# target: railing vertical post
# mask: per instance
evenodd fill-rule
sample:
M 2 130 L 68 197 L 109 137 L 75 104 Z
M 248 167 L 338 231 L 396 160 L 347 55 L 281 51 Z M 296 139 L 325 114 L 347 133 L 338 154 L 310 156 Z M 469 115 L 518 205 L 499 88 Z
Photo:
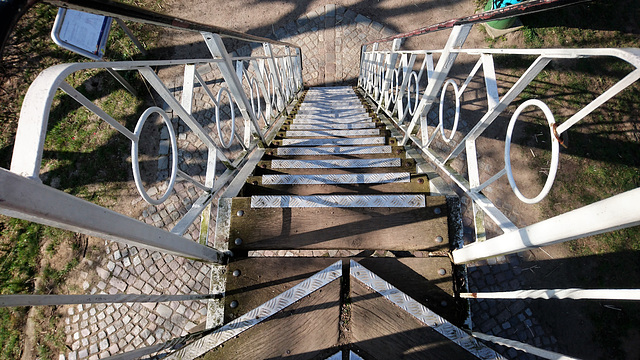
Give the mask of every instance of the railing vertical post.
M 360 59 L 360 64 L 358 78 L 358 86 L 364 88 L 363 84 L 363 80 L 365 71 L 365 63 L 367 46 L 363 45 L 361 48 Z
M 402 41 L 401 39 L 395 39 L 392 44 L 391 52 L 387 57 L 385 67 L 385 77 L 383 81 L 381 95 L 377 111 L 378 113 L 382 108 L 384 102 L 385 108 L 389 109 L 389 101 L 391 97 L 386 97 L 387 91 L 390 87 L 394 75 L 394 71 L 398 56 L 397 50 L 398 51 L 401 45 Z
M 244 129 L 243 142 L 246 148 L 249 148 L 251 143 L 251 124 L 249 118 L 245 117 L 244 120 Z M 243 81 L 244 69 L 244 64 L 242 60 L 237 60 L 235 66 L 236 75 L 241 85 Z M 248 107 L 249 111 L 253 113 L 252 107 Z M 249 80 L 247 77 L 249 88 L 251 85 Z M 257 120 L 258 115 L 254 114 Z
M 479 186 L 480 183 L 477 154 L 474 140 L 467 140 L 466 143 L 467 165 L 469 181 L 469 185 L 471 189 Z M 474 201 L 472 201 L 472 209 L 474 217 L 475 232 L 476 242 L 486 241 L 486 235 L 484 221 L 484 213 Z
M 411 95 L 411 93 L 407 91 L 408 84 L 411 76 L 411 72 L 415 63 L 417 57 L 414 53 L 410 57 L 407 63 L 406 54 L 402 54 L 403 72 L 403 81 L 400 88 L 398 92 L 396 103 L 392 110 L 391 114 L 397 113 L 398 119 L 402 119 L 405 111 L 402 99 L 404 96 L 405 92 L 407 92 L 409 98 Z
M 438 93 L 457 57 L 458 53 L 450 50 L 462 47 L 470 31 L 472 25 L 460 25 L 454 27 L 450 36 L 441 54 L 433 74 L 429 79 L 428 85 L 408 127 L 404 137 L 400 145 L 406 145 L 408 139 L 421 116 L 427 114 L 435 100 Z
M 271 117 L 271 100 L 269 95 L 268 97 L 268 85 L 266 85 L 263 76 L 263 72 L 264 66 L 260 66 L 259 62 L 257 62 L 262 60 L 253 60 L 249 62 L 252 67 L 259 86 L 264 98 L 265 104 L 265 108 L 263 111 L 269 110 L 269 118 Z M 269 125 L 269 120 L 271 119 L 267 119 L 267 116 L 264 116 L 266 125 Z M 257 114 L 258 119 L 261 114 Z
M 375 59 L 377 55 L 375 53 L 378 49 L 379 45 L 378 43 L 374 43 L 371 50 L 368 61 L 367 72 L 365 79 L 367 93 L 371 93 L 374 85 L 375 79 Z M 368 80 L 371 78 L 371 81 Z
M 183 83 L 183 88 L 181 100 L 181 105 L 189 115 L 192 115 L 192 111 L 194 83 L 196 67 L 194 63 L 185 65 Z
M 210 33 L 203 33 L 201 33 L 210 51 L 214 57 L 224 60 L 217 63 L 218 67 L 245 121 L 245 128 L 254 128 L 252 133 L 259 142 L 264 143 L 264 138 L 257 121 L 252 111 L 248 110 L 252 108 L 243 89 L 242 84 L 238 79 L 235 73 L 231 58 L 226 49 L 219 35 Z M 245 147 L 251 148 L 250 138 L 248 144 L 245 136 Z M 254 126 L 247 126 L 249 122 Z
M 284 108 L 285 104 L 283 89 L 279 71 L 274 57 L 272 49 L 271 44 L 267 43 L 263 43 L 264 51 L 269 65 L 269 69 L 274 76 L 274 79 L 276 83 L 275 87 L 277 92 L 277 108 L 279 112 Z
M 288 47 L 285 47 L 285 52 L 287 56 L 286 58 L 286 62 L 287 62 L 293 77 L 293 82 L 296 86 L 295 89 L 292 89 L 292 94 L 296 93 L 299 89 L 298 84 L 299 83 L 298 78 L 298 74 L 297 69 L 295 65 L 295 63 L 292 58 L 291 51 L 290 47 L 286 46 Z

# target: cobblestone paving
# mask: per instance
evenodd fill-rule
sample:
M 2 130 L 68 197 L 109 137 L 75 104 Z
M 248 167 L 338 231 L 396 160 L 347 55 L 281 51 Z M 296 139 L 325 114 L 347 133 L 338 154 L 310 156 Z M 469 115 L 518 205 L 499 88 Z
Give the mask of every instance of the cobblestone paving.
M 355 84 L 359 71 L 360 50 L 363 43 L 392 35 L 392 31 L 381 24 L 341 6 L 327 5 L 316 9 L 302 16 L 295 22 L 291 22 L 277 29 L 271 37 L 287 41 L 300 46 L 302 50 L 303 60 L 303 78 L 306 86 L 315 86 Z

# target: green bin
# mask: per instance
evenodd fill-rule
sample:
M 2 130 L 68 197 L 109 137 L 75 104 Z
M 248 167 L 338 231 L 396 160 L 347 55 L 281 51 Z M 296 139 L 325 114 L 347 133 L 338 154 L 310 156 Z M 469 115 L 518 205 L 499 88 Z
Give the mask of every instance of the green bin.
M 486 11 L 492 10 L 498 8 L 500 8 L 518 3 L 522 0 L 489 0 L 484 9 Z M 506 19 L 500 20 L 487 22 L 487 25 L 495 29 L 506 29 L 512 26 L 516 22 L 517 17 L 513 17 Z

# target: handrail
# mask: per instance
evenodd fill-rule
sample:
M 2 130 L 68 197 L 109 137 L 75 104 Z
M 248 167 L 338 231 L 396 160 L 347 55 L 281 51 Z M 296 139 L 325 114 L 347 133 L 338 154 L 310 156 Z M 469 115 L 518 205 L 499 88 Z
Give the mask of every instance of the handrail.
M 493 10 L 483 12 L 469 16 L 452 19 L 431 25 L 423 27 L 407 32 L 368 42 L 364 45 L 387 42 L 397 39 L 402 39 L 421 35 L 429 33 L 452 28 L 461 25 L 470 25 L 506 19 L 517 16 L 535 13 L 559 8 L 594 1 L 592 0 L 532 0 Z
M 82 11 L 100 15 L 108 16 L 130 21 L 187 31 L 216 33 L 223 37 L 240 40 L 286 46 L 300 49 L 300 47 L 294 44 L 240 32 L 218 26 L 199 23 L 171 16 L 148 10 L 135 6 L 108 0 L 44 0 L 42 1 L 59 7 Z M 27 10 L 42 0 L 2 0 L 0 4 L 0 53 L 2 53 L 7 39 L 17 22 Z
M 544 198 L 552 187 L 559 162 L 559 148 L 563 143 L 562 135 L 616 95 L 640 81 L 640 48 L 543 49 L 464 49 L 464 44 L 473 24 L 508 17 L 499 10 L 453 20 L 373 42 L 373 46 L 362 46 L 358 86 L 373 108 L 392 125 L 392 134 L 400 139 L 399 145 L 413 144 L 440 175 L 471 200 L 469 212 L 472 216 L 476 239 L 468 244 L 457 243 L 448 254 L 454 264 L 463 265 L 486 259 L 488 264 L 502 262 L 505 255 L 640 225 L 640 186 L 527 226 L 518 226 L 506 215 L 512 215 L 508 206 L 499 202 L 510 189 L 523 204 L 534 204 Z M 564 59 L 586 59 L 604 57 L 625 63 L 625 71 L 603 89 L 595 88 L 596 96 L 574 113 L 563 111 L 561 121 L 557 123 L 551 109 L 540 99 L 526 99 L 523 92 L 550 63 Z M 511 164 L 511 140 L 514 127 L 522 111 L 532 108 L 541 113 L 550 141 L 547 179 L 540 193 L 531 199 L 519 192 Z M 460 293 L 461 298 L 476 299 L 572 299 L 586 301 L 593 299 L 640 301 L 640 289 L 580 289 L 568 288 Z M 476 142 L 501 114 L 505 116 L 511 103 L 522 100 L 507 123 L 503 157 L 493 157 L 491 152 L 478 153 Z M 534 59 L 528 68 L 499 94 L 494 55 L 508 55 Z M 441 50 L 399 50 L 400 39 L 452 27 L 448 41 Z M 573 359 L 567 356 L 521 342 L 475 332 L 471 336 L 544 358 L 553 359 Z M 478 60 L 466 78 L 449 78 L 458 54 L 465 54 L 465 60 L 474 57 Z M 461 99 L 472 103 L 479 120 L 460 119 Z M 502 230 L 503 234 L 488 238 L 485 226 L 486 215 Z M 543 0 L 524 3 L 519 5 L 545 4 L 566 5 L 585 1 L 566 1 Z M 478 93 L 478 101 L 462 97 L 473 80 L 479 80 L 473 90 Z M 447 115 L 453 122 L 447 137 L 443 107 L 444 101 L 452 103 Z M 379 42 L 395 40 L 389 50 L 378 50 Z M 507 174 L 508 185 L 500 186 L 496 182 Z M 490 190 L 497 194 L 496 204 L 486 195 Z M 440 55 L 436 62 L 433 54 Z M 439 104 L 439 112 L 433 108 Z
M 559 146 L 562 142 L 561 135 L 614 96 L 640 79 L 640 49 L 462 49 L 472 24 L 454 26 L 447 45 L 441 50 L 417 51 L 402 51 L 393 46 L 391 50 L 379 51 L 376 44 L 363 52 L 359 81 L 359 85 L 381 113 L 385 113 L 403 133 L 402 146 L 412 141 L 436 167 L 473 201 L 477 242 L 452 252 L 453 262 L 459 264 L 502 255 L 635 225 L 640 222 L 640 214 L 632 209 L 637 207 L 637 202 L 630 201 L 631 209 L 626 209 L 631 218 L 619 216 L 606 220 L 601 216 L 591 216 L 595 221 L 572 232 L 563 232 L 563 226 L 548 226 L 555 218 L 522 228 L 518 227 L 482 192 L 505 175 L 513 192 L 522 203 L 533 204 L 542 200 L 552 187 L 558 166 Z M 550 63 L 558 59 L 585 59 L 593 57 L 606 57 L 618 59 L 632 66 L 632 70 L 581 109 L 561 123 L 557 123 L 550 109 L 540 100 L 532 99 L 523 103 L 515 110 L 506 130 L 504 167 L 480 182 L 479 170 L 480 160 L 476 153 L 476 141 L 485 131 Z M 544 112 L 550 135 L 552 156 L 546 182 L 540 193 L 532 198 L 525 197 L 518 188 L 511 166 L 510 147 L 513 128 L 523 110 L 533 106 Z M 461 134 L 456 120 L 448 137 L 445 133 L 442 107 L 444 94 L 451 84 L 456 105 L 451 115 L 457 120 L 460 114 L 460 100 L 471 81 L 479 72 L 482 67 L 487 97 L 487 110 L 471 129 Z M 493 55 L 536 56 L 537 58 L 504 95 L 499 96 Z M 479 57 L 474 67 L 459 87 L 455 80 L 447 78 L 459 53 Z M 505 234 L 485 241 L 484 220 L 485 213 Z M 466 156 L 467 175 L 463 176 L 448 165 L 464 152 Z M 432 119 L 427 116 L 431 108 L 436 105 L 438 94 L 440 98 L 440 113 Z M 571 212 L 556 217 L 564 223 L 574 223 L 575 215 Z M 597 214 L 614 198 L 595 203 Z M 587 207 L 574 210 L 584 222 Z M 621 195 L 625 200 L 633 199 L 634 190 Z M 434 53 L 441 55 L 434 67 Z M 421 63 L 419 74 L 413 69 Z M 441 151 L 434 146 L 438 143 L 445 150 Z M 420 90 L 420 83 L 427 85 Z
M 217 33 L 222 37 L 233 38 L 238 40 L 258 42 L 300 48 L 293 44 L 244 33 L 213 25 L 203 24 L 171 16 L 148 10 L 135 6 L 108 0 L 44 0 L 44 2 L 60 7 L 88 12 L 96 14 L 120 18 L 120 19 L 143 23 L 176 29 L 197 32 L 206 32 Z

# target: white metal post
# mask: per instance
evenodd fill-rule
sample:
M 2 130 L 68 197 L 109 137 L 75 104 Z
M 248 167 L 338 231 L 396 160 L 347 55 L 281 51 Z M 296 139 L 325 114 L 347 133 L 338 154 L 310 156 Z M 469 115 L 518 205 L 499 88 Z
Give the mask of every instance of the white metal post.
M 267 64 L 268 62 L 270 72 L 274 75 L 273 78 L 275 80 L 276 86 L 275 86 L 277 93 L 277 108 L 279 112 L 285 107 L 285 103 L 283 90 L 282 83 L 283 80 L 280 79 L 280 73 L 278 69 L 277 64 L 273 55 L 271 44 L 265 42 L 263 45 L 264 52 L 267 57 Z
M 389 89 L 394 75 L 394 71 L 397 61 L 398 55 L 398 51 L 400 47 L 401 43 L 401 39 L 395 39 L 392 44 L 392 48 L 390 53 L 387 57 L 385 66 L 386 70 L 385 75 L 386 75 L 383 81 L 381 94 L 377 111 L 378 112 L 382 109 L 384 101 L 384 106 L 388 109 L 390 105 L 389 101 L 385 101 L 385 95 Z
M 458 53 L 451 50 L 459 48 L 463 45 L 471 29 L 471 25 L 463 25 L 454 27 L 448 40 L 440 56 L 432 77 L 429 78 L 429 83 L 408 127 L 404 137 L 400 145 L 405 146 L 413 130 L 421 116 L 427 114 L 435 100 L 438 93 L 457 57 Z
M 219 69 L 228 87 L 229 91 L 232 95 L 245 121 L 246 126 L 250 122 L 253 126 L 248 128 L 253 128 L 252 135 L 259 141 L 264 143 L 264 139 L 257 121 L 252 111 L 248 111 L 251 107 L 240 81 L 236 75 L 234 69 L 232 62 L 231 57 L 227 52 L 220 36 L 216 34 L 208 33 L 202 33 L 204 40 L 212 55 L 216 58 L 224 60 L 217 63 Z M 250 148 L 251 144 L 246 142 L 247 139 L 245 137 L 245 147 Z
M 407 63 L 406 54 L 402 54 L 403 72 L 403 81 L 398 92 L 396 103 L 392 109 L 391 114 L 397 113 L 398 119 L 402 119 L 405 109 L 402 100 L 404 97 L 406 91 L 409 97 L 411 96 L 410 92 L 407 92 L 407 89 L 415 61 L 417 57 L 415 54 L 411 54 Z

